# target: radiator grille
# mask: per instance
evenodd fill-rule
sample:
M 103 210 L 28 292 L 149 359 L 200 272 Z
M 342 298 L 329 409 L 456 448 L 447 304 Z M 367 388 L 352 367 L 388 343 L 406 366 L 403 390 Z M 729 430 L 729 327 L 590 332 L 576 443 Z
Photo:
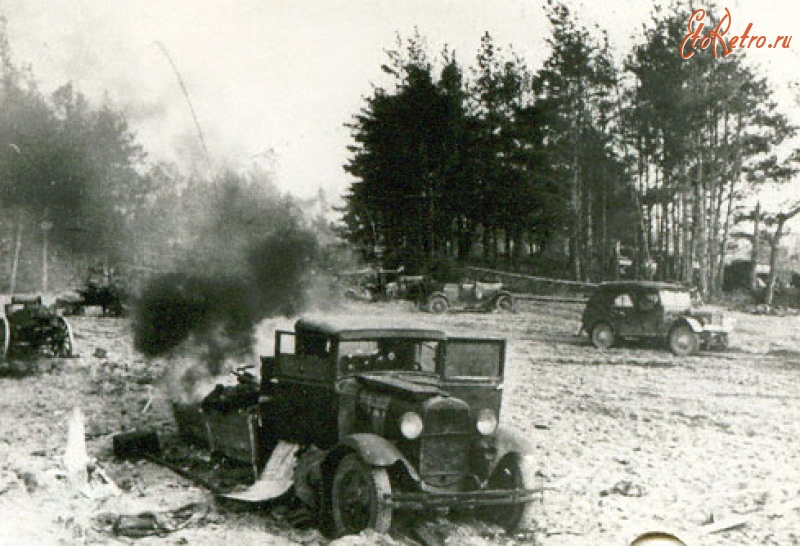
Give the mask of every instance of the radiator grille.
M 427 403 L 423 417 L 425 428 L 421 439 L 420 466 L 420 473 L 423 479 L 432 485 L 447 486 L 459 481 L 469 472 L 468 451 L 471 433 L 469 418 L 469 407 L 461 400 L 445 398 L 436 398 Z

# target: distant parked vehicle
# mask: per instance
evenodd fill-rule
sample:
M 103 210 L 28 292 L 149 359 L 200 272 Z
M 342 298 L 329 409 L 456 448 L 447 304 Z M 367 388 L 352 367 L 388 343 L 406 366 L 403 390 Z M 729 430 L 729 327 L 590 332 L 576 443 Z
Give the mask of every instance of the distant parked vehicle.
M 339 276 L 350 285 L 345 294 L 349 299 L 372 302 L 408 299 L 416 293 L 416 287 L 425 281 L 425 277 L 420 275 L 412 276 L 403 274 L 405 268 L 401 267 L 396 269 L 367 269 L 359 271 L 344 273 Z
M 485 312 L 495 310 L 509 312 L 514 309 L 514 298 L 501 282 L 491 282 L 470 281 L 461 283 L 435 283 L 431 282 L 421 285 L 418 289 L 417 300 L 421 308 L 435 314 L 440 314 L 456 310 L 481 311 Z
M 593 345 L 604 350 L 625 339 L 655 339 L 665 341 L 673 353 L 680 356 L 692 354 L 700 348 L 728 347 L 732 325 L 720 311 L 700 310 L 696 309 L 692 290 L 686 286 L 676 284 L 647 281 L 623 281 L 601 283 L 590 298 L 583 313 L 581 330 L 588 334 Z
M 41 353 L 57 357 L 69 357 L 74 355 L 74 340 L 71 327 L 68 321 L 49 307 L 43 304 L 41 296 L 11 296 L 10 302 L 5 303 L 2 308 L 3 314 L 0 320 L 0 330 L 2 330 L 2 340 L 0 344 L 1 357 Z

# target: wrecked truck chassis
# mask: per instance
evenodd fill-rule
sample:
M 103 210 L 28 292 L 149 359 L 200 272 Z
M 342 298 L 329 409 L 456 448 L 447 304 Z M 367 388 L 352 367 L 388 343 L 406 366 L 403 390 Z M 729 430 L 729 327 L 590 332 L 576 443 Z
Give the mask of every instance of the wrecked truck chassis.
M 334 535 L 356 534 L 368 528 L 384 533 L 390 528 L 394 509 L 418 511 L 476 507 L 478 516 L 513 533 L 531 528 L 533 502 L 542 490 L 536 488 L 534 449 L 523 435 L 499 425 L 506 349 L 505 340 L 494 338 L 465 338 L 449 336 L 440 330 L 379 326 L 372 317 L 355 325 L 300 319 L 293 332 L 276 330 L 275 356 L 262 357 L 260 378 L 240 373 L 237 386 L 219 386 L 200 403 L 208 447 L 213 451 L 252 466 L 254 481 L 248 489 L 222 495 L 226 498 L 246 502 L 263 502 L 293 492 L 302 504 L 319 513 L 325 526 L 330 524 Z

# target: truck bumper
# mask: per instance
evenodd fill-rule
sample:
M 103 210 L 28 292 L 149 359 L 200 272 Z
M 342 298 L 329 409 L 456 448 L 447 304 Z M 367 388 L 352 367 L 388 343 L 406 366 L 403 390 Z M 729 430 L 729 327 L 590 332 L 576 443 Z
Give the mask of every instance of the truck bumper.
M 418 492 L 408 493 L 400 492 L 385 496 L 382 503 L 394 509 L 427 510 L 441 508 L 470 508 L 482 506 L 510 505 L 531 502 L 540 497 L 543 489 L 519 489 L 515 490 L 487 490 L 463 492 L 434 493 Z

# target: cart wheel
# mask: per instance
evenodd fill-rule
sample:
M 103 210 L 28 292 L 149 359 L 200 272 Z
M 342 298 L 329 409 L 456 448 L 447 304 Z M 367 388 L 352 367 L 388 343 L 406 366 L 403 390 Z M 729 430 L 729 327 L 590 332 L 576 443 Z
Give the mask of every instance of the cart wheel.
M 370 467 L 356 453 L 345 456 L 338 465 L 333 479 L 331 504 L 334 528 L 336 536 L 356 534 L 370 527 L 379 533 L 386 533 L 391 526 L 392 510 L 385 502 L 385 498 L 391 494 L 391 486 L 386 469 Z
M 535 471 L 531 458 L 517 453 L 511 453 L 502 459 L 488 481 L 487 488 L 495 491 L 527 489 L 534 489 Z M 519 502 L 506 505 L 488 506 L 480 508 L 478 514 L 480 518 L 487 522 L 501 526 L 509 533 L 528 530 L 532 527 L 534 508 L 532 502 Z
M 73 356 L 74 352 L 74 338 L 70 323 L 63 317 L 58 317 L 58 321 L 57 330 L 54 334 L 52 344 L 52 351 L 54 356 L 64 358 Z
M 0 342 L 0 358 L 6 358 L 10 344 L 10 336 L 11 338 L 10 327 L 8 321 L 4 318 L 0 318 L 0 321 L 2 321 L 2 339 Z

